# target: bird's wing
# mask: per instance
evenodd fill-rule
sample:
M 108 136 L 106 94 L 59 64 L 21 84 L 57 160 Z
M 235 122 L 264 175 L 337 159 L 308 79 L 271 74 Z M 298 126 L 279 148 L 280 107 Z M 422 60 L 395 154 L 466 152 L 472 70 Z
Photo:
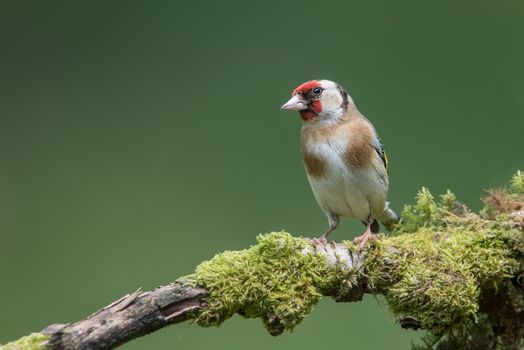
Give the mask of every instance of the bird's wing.
M 377 137 L 375 140 L 374 144 L 374 148 L 377 153 L 381 159 L 383 163 L 386 170 L 386 173 L 388 173 L 388 160 L 387 155 L 385 151 L 384 146 L 381 140 Z

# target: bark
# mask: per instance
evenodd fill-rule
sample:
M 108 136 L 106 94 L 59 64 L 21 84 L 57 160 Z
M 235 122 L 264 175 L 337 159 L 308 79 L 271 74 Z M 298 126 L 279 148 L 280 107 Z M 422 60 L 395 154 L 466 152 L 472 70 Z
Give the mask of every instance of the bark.
M 105 307 L 83 320 L 72 324 L 54 324 L 45 328 L 41 333 L 52 336 L 47 345 L 47 349 L 93 349 L 113 349 L 131 340 L 155 331 L 164 327 L 191 319 L 193 315 L 206 305 L 203 300 L 207 292 L 201 288 L 192 287 L 180 282 L 176 282 L 151 291 L 141 292 L 140 291 L 127 295 Z

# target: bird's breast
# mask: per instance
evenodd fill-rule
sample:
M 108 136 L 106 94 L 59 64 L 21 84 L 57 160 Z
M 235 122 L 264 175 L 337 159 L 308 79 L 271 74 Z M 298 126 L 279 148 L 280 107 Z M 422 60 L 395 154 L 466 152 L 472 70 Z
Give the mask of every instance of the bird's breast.
M 302 139 L 301 150 L 306 170 L 309 176 L 319 179 L 327 176 L 334 164 L 335 163 L 340 163 L 340 151 L 338 150 L 334 140 L 329 140 L 319 137 L 319 135 L 313 135 L 305 134 Z
M 321 178 L 325 176 L 328 166 L 327 161 L 324 156 L 313 153 L 306 150 L 303 153 L 303 158 L 307 173 L 311 176 L 315 178 Z
M 316 199 L 322 208 L 326 211 L 332 212 L 345 217 L 354 217 L 364 219 L 370 214 L 369 199 L 378 193 L 381 197 L 385 191 L 373 166 L 370 152 L 372 151 L 371 140 L 363 129 L 360 133 L 354 133 L 350 130 L 340 129 L 340 125 L 338 129 L 328 133 L 324 130 L 303 130 L 301 148 L 305 167 L 308 175 L 308 179 Z

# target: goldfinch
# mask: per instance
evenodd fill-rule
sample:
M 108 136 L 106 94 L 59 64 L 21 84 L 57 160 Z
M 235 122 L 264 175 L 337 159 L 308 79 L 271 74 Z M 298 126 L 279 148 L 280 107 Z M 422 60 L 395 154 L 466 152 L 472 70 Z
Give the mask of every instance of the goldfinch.
M 328 80 L 313 80 L 300 85 L 292 93 L 291 99 L 284 104 L 280 109 L 298 111 L 303 122 L 301 136 L 301 151 L 309 183 L 317 202 L 328 218 L 329 227 L 317 241 L 325 244 L 330 233 L 338 227 L 340 217 L 361 220 L 366 226 L 365 232 L 353 241 L 358 244 L 360 249 L 379 232 L 379 222 L 389 229 L 400 220 L 386 200 L 389 185 L 387 172 L 388 162 L 384 148 L 373 125 L 357 109 L 352 99 L 344 89 L 336 83 Z

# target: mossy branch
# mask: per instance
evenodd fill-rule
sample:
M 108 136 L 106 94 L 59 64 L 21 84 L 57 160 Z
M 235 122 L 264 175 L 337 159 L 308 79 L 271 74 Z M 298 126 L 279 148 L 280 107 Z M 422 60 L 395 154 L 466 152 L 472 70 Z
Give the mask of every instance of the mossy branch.
M 320 245 L 309 239 L 292 237 L 289 233 L 281 232 L 258 236 L 257 244 L 246 250 L 224 252 L 199 265 L 194 274 L 179 279 L 174 283 L 146 292 L 139 291 L 118 300 L 85 319 L 76 323 L 51 325 L 42 331 L 0 347 L 1 350 L 112 349 L 128 341 L 174 323 L 191 320 L 201 326 L 217 326 L 236 313 L 248 318 L 260 318 L 270 334 L 277 335 L 298 325 L 324 295 L 339 301 L 359 301 L 365 293 L 384 295 L 400 325 L 406 328 L 423 329 L 428 333 L 419 349 L 519 349 L 523 347 L 524 329 L 524 174 L 518 171 L 507 188 L 488 191 L 484 201 L 487 206 L 478 214 L 473 213 L 448 191 L 437 202 L 427 189 L 422 189 L 417 196 L 417 202 L 404 208 L 401 222 L 390 237 L 382 236 L 360 252 L 349 242 Z

